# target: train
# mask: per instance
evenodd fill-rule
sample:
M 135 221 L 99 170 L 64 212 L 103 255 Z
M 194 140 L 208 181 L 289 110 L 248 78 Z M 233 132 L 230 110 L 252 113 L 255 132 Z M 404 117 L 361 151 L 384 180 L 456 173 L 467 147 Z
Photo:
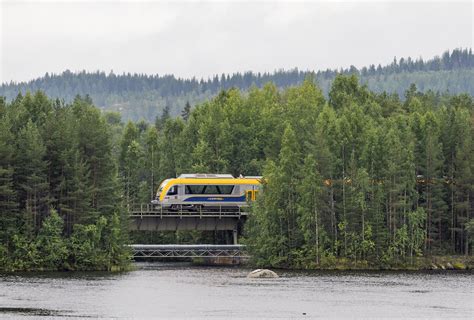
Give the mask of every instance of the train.
M 255 201 L 262 186 L 262 176 L 240 176 L 236 178 L 230 174 L 182 174 L 176 178 L 165 179 L 160 185 L 157 191 L 155 199 L 151 201 L 153 205 L 158 205 L 168 209 L 184 209 L 191 210 L 220 208 L 218 209 L 233 209 L 248 206 L 249 202 Z

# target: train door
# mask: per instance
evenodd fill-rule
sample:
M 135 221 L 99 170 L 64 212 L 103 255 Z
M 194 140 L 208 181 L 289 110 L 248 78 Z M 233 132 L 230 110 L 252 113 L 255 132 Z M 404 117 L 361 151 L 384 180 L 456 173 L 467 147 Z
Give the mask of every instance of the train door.
M 256 201 L 257 197 L 257 195 L 259 191 L 260 190 L 256 189 L 253 191 L 253 201 Z
M 253 200 L 253 190 L 246 190 L 246 201 L 249 202 Z
M 252 188 L 253 189 L 246 190 L 246 199 L 248 202 L 251 201 L 255 201 L 257 196 L 258 190 L 257 191 L 253 185 Z

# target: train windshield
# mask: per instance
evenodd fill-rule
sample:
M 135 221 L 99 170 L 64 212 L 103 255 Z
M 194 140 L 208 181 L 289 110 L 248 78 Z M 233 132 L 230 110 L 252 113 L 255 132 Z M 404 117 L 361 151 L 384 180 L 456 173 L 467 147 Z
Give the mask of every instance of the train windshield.
M 160 185 L 158 190 L 158 194 L 160 194 L 163 190 L 164 186 L 168 183 L 170 179 L 167 179 L 163 181 Z

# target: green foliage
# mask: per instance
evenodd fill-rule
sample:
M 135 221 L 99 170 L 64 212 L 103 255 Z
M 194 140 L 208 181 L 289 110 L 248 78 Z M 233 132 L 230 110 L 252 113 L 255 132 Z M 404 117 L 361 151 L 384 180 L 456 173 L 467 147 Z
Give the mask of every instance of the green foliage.
M 466 250 L 466 254 L 470 252 L 472 255 L 472 247 L 474 247 L 474 219 L 471 219 L 470 221 L 465 224 L 465 228 L 467 235 L 467 247 L 468 249 L 471 248 L 470 251 Z
M 200 104 L 218 95 L 220 91 L 236 88 L 250 93 L 255 86 L 261 88 L 271 81 L 279 90 L 300 85 L 307 79 L 314 79 L 319 85 L 321 91 L 333 101 L 336 108 L 345 100 L 344 96 L 355 95 L 359 103 L 364 100 L 368 92 L 357 87 L 357 81 L 355 77 L 347 81 L 335 78 L 339 74 L 356 76 L 371 90 L 378 93 L 387 92 L 402 96 L 414 82 L 422 92 L 426 91 L 474 94 L 474 56 L 471 49 L 456 49 L 443 53 L 441 58 L 437 56 L 429 60 L 402 58 L 384 66 L 371 65 L 358 69 L 353 66 L 345 69 L 312 71 L 301 71 L 297 69 L 281 70 L 270 73 L 239 72 L 220 76 L 216 75 L 205 79 L 183 79 L 170 75 L 119 74 L 99 72 L 89 73 L 84 71 L 76 73 L 67 70 L 60 74 L 45 74 L 45 76 L 28 82 L 1 84 L 0 89 L 0 96 L 6 96 L 8 102 L 15 99 L 18 93 L 34 92 L 40 90 L 52 97 L 71 103 L 79 94 L 91 105 L 92 101 L 103 110 L 115 113 L 120 112 L 123 119 L 137 121 L 144 119 L 151 123 L 156 120 L 157 128 L 161 129 L 167 118 L 181 115 L 186 122 L 189 114 L 190 105 Z M 45 100 L 44 95 L 36 98 L 37 101 Z M 114 121 L 109 113 L 106 119 Z M 385 106 L 393 106 L 388 100 Z M 390 112 L 390 107 L 384 110 Z M 336 92 L 330 88 L 337 88 Z
M 2 103 L 0 119 L 0 249 L 1 253 L 0 270 L 59 270 L 72 268 L 77 269 L 108 269 L 113 266 L 126 267 L 129 258 L 125 248 L 127 231 L 123 226 L 125 218 L 116 219 L 114 213 L 122 204 L 118 202 L 120 191 L 117 176 L 117 162 L 113 153 L 111 131 L 117 120 L 109 114 L 108 121 L 90 102 L 90 98 L 82 99 L 78 96 L 70 106 L 48 99 L 42 92 L 20 96 L 10 104 Z M 104 221 L 111 221 L 110 229 L 102 233 Z M 94 250 L 86 250 L 92 242 Z M 84 241 L 84 249 L 78 244 Z M 79 230 L 73 234 L 73 229 Z
M 62 236 L 64 225 L 64 223 L 55 210 L 52 210 L 50 216 L 45 219 L 36 239 L 36 246 L 41 259 L 41 267 L 51 271 L 62 267 L 68 256 L 67 244 L 65 240 Z
M 12 241 L 11 248 L 9 254 L 9 262 L 7 266 L 7 270 L 25 270 L 27 271 L 37 269 L 41 265 L 40 256 L 35 242 L 25 236 L 21 234 L 16 234 L 12 236 Z
M 261 90 L 255 85 L 246 94 L 236 89 L 220 90 L 216 97 L 196 106 L 176 118 L 172 106 L 153 125 L 145 121 L 123 124 L 116 113 L 102 113 L 91 105 L 90 98 L 76 97 L 70 105 L 48 99 L 42 93 L 21 95 L 10 103 L 0 102 L 0 268 L 20 270 L 43 269 L 107 270 L 125 267 L 129 259 L 126 207 L 147 202 L 153 198 L 160 181 L 182 173 L 209 172 L 264 176 L 263 187 L 244 227 L 245 241 L 256 265 L 263 266 L 309 268 L 340 267 L 346 263 L 353 266 L 410 264 L 415 265 L 419 256 L 434 254 L 470 254 L 472 250 L 472 213 L 474 194 L 474 156 L 473 99 L 467 94 L 452 95 L 418 91 L 417 86 L 410 86 L 402 102 L 397 95 L 372 92 L 354 76 L 337 75 L 326 100 L 320 87 L 326 85 L 317 76 L 301 78 L 301 85 L 279 91 L 279 84 L 265 84 Z M 225 236 L 206 233 L 180 232 L 159 235 L 148 233 L 130 235 L 135 241 L 180 242 L 225 242 Z M 401 77 L 411 63 L 399 61 L 386 70 Z M 381 76 L 382 71 L 366 70 L 364 77 Z M 446 72 L 456 69 L 446 63 Z
M 70 243 L 71 260 L 70 263 L 72 269 L 77 270 L 107 270 L 107 255 L 101 243 L 103 236 L 104 229 L 107 224 L 107 219 L 103 217 L 100 217 L 96 224 L 84 225 L 79 224 L 74 226 L 74 230 L 71 236 Z
M 184 172 L 210 172 L 255 175 L 264 174 L 265 180 L 260 198 L 252 207 L 252 212 L 245 226 L 246 243 L 256 265 L 265 266 L 306 268 L 310 267 L 339 266 L 345 261 L 361 266 L 369 264 L 415 263 L 419 255 L 437 253 L 465 253 L 469 235 L 464 227 L 468 220 L 472 201 L 472 124 L 468 121 L 474 109 L 472 99 L 465 95 L 454 96 L 420 92 L 414 85 L 406 92 L 404 103 L 395 95 L 373 93 L 353 76 L 337 76 L 330 91 L 329 101 L 325 100 L 322 92 L 310 77 L 300 85 L 280 92 L 274 84 L 267 84 L 261 90 L 254 86 L 246 95 L 235 89 L 221 91 L 215 98 L 195 107 L 186 120 L 169 118 L 158 121 L 157 127 L 144 130 L 131 130 L 136 125 L 128 124 L 124 132 L 122 150 L 131 157 L 130 166 L 121 165 L 120 175 L 130 181 L 136 196 L 125 198 L 134 203 L 145 202 L 151 198 L 159 182 Z M 177 234 L 162 236 L 146 235 L 147 241 L 204 241 L 205 235 L 190 237 Z M 129 193 L 125 182 L 124 193 Z
M 13 146 L 13 136 L 10 131 L 10 125 L 6 118 L 0 118 L 0 244 L 8 245 L 11 235 L 14 234 L 16 227 L 16 217 L 18 212 L 17 191 L 14 186 L 14 169 L 12 165 L 15 153 Z M 3 251 L 7 249 L 2 246 Z M 2 264 L 0 261 L 0 267 Z
M 473 198 L 472 124 L 473 104 L 471 99 L 464 96 L 436 96 L 432 93 L 423 94 L 411 87 L 405 103 L 391 96 L 374 94 L 359 84 L 355 77 L 337 78 L 331 90 L 329 105 L 319 108 L 319 103 L 312 103 L 315 116 L 300 109 L 286 119 L 297 119 L 298 139 L 292 138 L 288 128 L 275 144 L 280 151 L 276 158 L 273 150 L 266 155 L 265 183 L 262 197 L 255 206 L 246 226 L 246 241 L 255 263 L 261 266 L 308 268 L 335 267 L 344 259 L 361 266 L 370 263 L 377 265 L 410 264 L 415 265 L 418 257 L 424 254 L 471 253 L 472 235 L 469 222 Z M 278 100 L 263 122 L 272 123 L 275 131 L 282 126 L 272 122 L 274 117 L 281 119 L 281 110 L 294 110 L 288 101 Z M 316 119 L 316 127 L 306 127 L 306 119 Z M 302 90 L 298 95 L 304 102 Z M 389 104 L 393 110 L 384 110 Z

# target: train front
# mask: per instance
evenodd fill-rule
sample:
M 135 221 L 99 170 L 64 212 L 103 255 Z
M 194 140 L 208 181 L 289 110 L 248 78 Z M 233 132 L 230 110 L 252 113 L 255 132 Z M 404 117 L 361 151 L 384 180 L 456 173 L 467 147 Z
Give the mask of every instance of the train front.
M 166 186 L 170 179 L 165 179 L 160 185 L 155 196 L 155 200 L 154 198 L 151 202 L 151 204 L 156 205 L 160 205 L 164 204 L 160 201 L 160 196 L 163 191 L 164 187 Z

